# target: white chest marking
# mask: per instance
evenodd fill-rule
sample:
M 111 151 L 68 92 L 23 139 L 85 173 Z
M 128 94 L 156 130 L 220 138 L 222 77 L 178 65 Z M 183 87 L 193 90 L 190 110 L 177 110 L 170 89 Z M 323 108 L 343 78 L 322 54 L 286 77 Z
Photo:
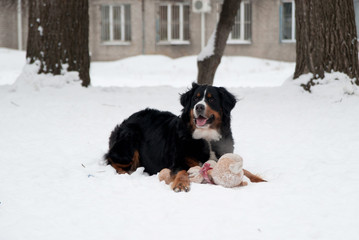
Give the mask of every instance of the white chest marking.
M 213 129 L 211 129 L 207 127 L 208 128 L 196 128 L 192 134 L 192 137 L 195 139 L 203 139 L 209 141 L 219 141 L 222 137 L 222 136 L 217 130 Z

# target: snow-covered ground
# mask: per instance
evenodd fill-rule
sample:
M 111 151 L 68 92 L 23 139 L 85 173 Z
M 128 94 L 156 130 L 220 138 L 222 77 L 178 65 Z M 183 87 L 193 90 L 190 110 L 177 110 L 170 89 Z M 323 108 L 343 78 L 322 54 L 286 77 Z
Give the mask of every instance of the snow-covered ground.
M 250 183 L 246 187 L 227 189 L 219 186 L 193 184 L 190 193 L 173 193 L 166 184 L 158 182 L 157 176 L 148 176 L 140 169 L 132 175 L 119 175 L 110 167 L 101 164 L 101 159 L 108 146 L 108 137 L 114 126 L 135 111 L 148 107 L 180 113 L 179 94 L 184 92 L 196 76 L 196 56 L 173 60 L 162 56 L 139 56 L 115 62 L 94 62 L 91 67 L 92 87 L 86 89 L 74 84 L 61 84 L 62 79 L 47 84 L 35 78 L 30 69 L 26 68 L 18 81 L 12 85 L 23 70 L 25 53 L 0 48 L 0 240 L 26 239 L 37 240 L 60 239 L 87 239 L 235 239 L 294 240 L 321 239 L 326 240 L 357 239 L 359 235 L 359 97 L 358 90 L 348 85 L 346 76 L 336 73 L 330 74 L 325 85 L 317 86 L 310 95 L 289 80 L 294 69 L 294 64 L 240 57 L 225 57 L 220 66 L 215 84 L 225 86 L 240 99 L 232 113 L 232 127 L 235 140 L 235 152 L 243 156 L 245 168 L 267 179 L 267 183 Z

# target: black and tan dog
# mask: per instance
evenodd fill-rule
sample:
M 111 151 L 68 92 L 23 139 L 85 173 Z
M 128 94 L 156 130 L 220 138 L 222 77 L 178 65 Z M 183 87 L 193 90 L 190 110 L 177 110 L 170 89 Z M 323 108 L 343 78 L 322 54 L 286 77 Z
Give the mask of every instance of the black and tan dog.
M 169 168 L 173 179 L 171 187 L 175 192 L 184 191 L 189 191 L 190 187 L 187 171 L 189 168 L 203 163 L 210 159 L 217 159 L 226 153 L 232 153 L 234 149 L 234 143 L 232 135 L 230 121 L 231 123 L 230 113 L 236 103 L 235 97 L 224 88 L 202 85 L 198 85 L 193 83 L 192 88 L 180 96 L 180 101 L 183 107 L 182 115 L 178 117 L 171 113 L 150 109 L 146 109 L 142 111 L 135 113 L 125 120 L 112 131 L 109 141 L 109 151 L 105 156 L 106 162 L 116 169 L 118 173 L 130 173 L 134 171 L 139 167 L 144 167 L 145 171 L 150 174 L 156 174 L 164 168 Z M 265 181 L 245 170 L 245 174 L 253 182 Z

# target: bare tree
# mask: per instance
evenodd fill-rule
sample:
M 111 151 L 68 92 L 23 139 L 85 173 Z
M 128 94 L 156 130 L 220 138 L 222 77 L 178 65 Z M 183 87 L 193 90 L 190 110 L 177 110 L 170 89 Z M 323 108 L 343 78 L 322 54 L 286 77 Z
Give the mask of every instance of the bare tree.
M 296 66 L 294 79 L 305 73 L 313 73 L 313 78 L 306 84 L 302 85 L 308 92 L 314 84 L 313 79 L 324 78 L 324 72 L 338 71 L 345 73 L 350 77 L 357 80 L 354 82 L 359 86 L 359 73 L 357 39 L 353 0 L 295 0 L 296 8 L 295 7 L 296 27 Z
M 89 48 L 89 29 L 88 0 L 29 0 L 29 28 L 27 48 L 27 57 L 32 64 L 36 61 L 40 61 L 41 65 L 38 73 L 51 73 L 55 75 L 61 74 L 61 70 L 66 66 L 68 71 L 78 71 L 83 86 L 87 87 L 90 83 L 89 69 L 90 65 Z
M 218 23 L 214 34 L 209 41 L 205 49 L 213 48 L 213 53 L 198 60 L 197 63 L 198 68 L 197 83 L 202 84 L 213 85 L 213 82 L 216 71 L 223 55 L 227 40 L 230 33 L 234 24 L 236 14 L 240 6 L 240 0 L 224 0 L 224 1 L 220 15 L 220 18 Z

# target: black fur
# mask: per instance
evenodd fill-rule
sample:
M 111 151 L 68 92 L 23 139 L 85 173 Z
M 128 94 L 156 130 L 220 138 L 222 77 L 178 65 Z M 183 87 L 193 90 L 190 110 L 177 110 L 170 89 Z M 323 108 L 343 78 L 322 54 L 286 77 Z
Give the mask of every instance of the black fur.
M 219 141 L 210 141 L 211 147 L 218 159 L 223 154 L 233 152 L 233 147 L 234 143 L 230 127 L 230 111 L 234 108 L 236 101 L 235 97 L 223 88 L 208 86 L 201 86 L 194 83 L 190 89 L 179 98 L 183 108 L 180 118 L 169 112 L 166 112 L 150 109 L 143 110 L 132 115 L 113 130 L 110 136 L 109 143 L 109 150 L 105 157 L 108 164 L 130 164 L 136 150 L 139 154 L 139 166 L 143 166 L 148 174 L 155 174 L 164 168 L 168 168 L 175 172 L 182 170 L 187 170 L 189 167 L 186 161 L 187 157 L 193 159 L 201 163 L 206 162 L 210 156 L 210 147 L 207 141 L 203 139 L 196 139 L 192 138 L 193 128 L 191 124 L 191 111 L 199 99 L 197 99 L 199 95 L 203 95 L 205 90 L 211 93 L 212 99 L 205 99 L 206 104 L 216 111 L 221 118 L 220 120 L 221 124 L 218 130 L 222 137 Z

